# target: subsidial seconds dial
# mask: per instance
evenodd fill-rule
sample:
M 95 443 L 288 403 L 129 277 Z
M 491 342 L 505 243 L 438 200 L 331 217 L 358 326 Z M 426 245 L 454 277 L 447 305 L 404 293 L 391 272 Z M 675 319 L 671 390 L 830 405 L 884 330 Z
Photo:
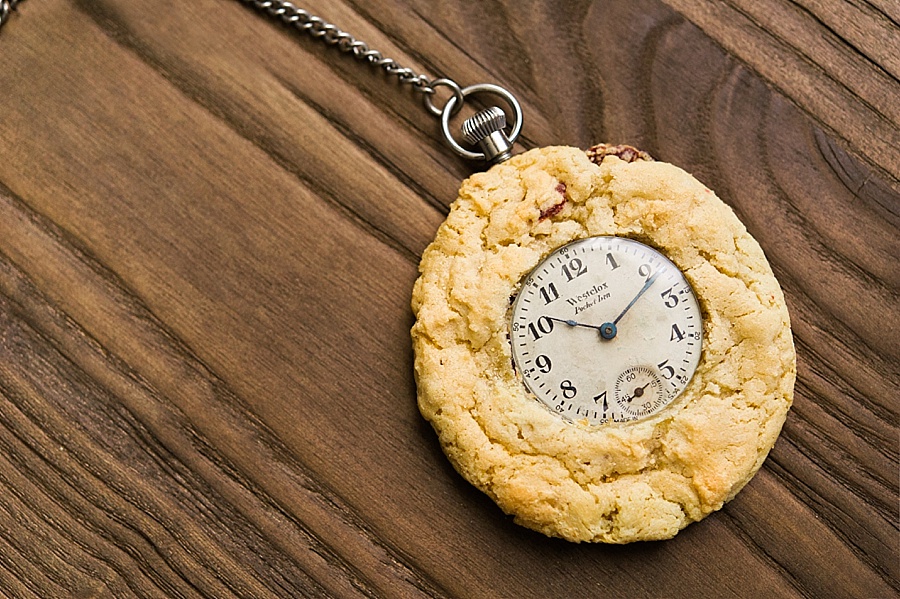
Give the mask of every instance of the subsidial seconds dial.
M 512 309 L 510 336 L 514 363 L 528 390 L 552 411 L 567 420 L 592 425 L 636 421 L 654 415 L 670 404 L 684 389 L 695 372 L 701 353 L 702 325 L 700 309 L 692 288 L 679 269 L 657 250 L 630 239 L 604 236 L 578 240 L 554 250 L 525 277 Z

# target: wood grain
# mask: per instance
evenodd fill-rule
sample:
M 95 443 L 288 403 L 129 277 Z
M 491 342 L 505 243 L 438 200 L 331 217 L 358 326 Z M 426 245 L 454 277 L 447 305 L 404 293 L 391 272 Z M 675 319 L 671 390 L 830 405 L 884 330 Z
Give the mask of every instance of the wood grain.
M 404 64 L 465 83 L 497 82 L 514 91 L 526 110 L 523 146 L 626 141 L 692 172 L 731 205 L 764 248 L 786 293 L 798 351 L 797 397 L 781 438 L 758 476 L 720 512 L 666 542 L 615 547 L 566 544 L 518 528 L 452 470 L 416 409 L 409 342 L 409 297 L 419 258 L 471 168 L 447 150 L 417 96 L 375 71 L 233 2 L 202 0 L 155 9 L 123 0 L 23 2 L 0 36 L 0 414 L 0 592 L 13 597 L 173 596 L 178 597 L 553 597 L 557 596 L 712 597 L 894 597 L 900 594 L 898 472 L 900 148 L 899 13 L 890 2 L 629 0 L 557 3 L 311 2 L 308 6 Z
M 900 175 L 900 103 L 897 98 L 900 81 L 900 18 L 886 6 L 882 9 L 868 2 L 832 0 L 804 0 L 785 2 L 778 0 L 733 0 L 711 3 L 693 2 L 689 0 L 666 0 L 667 4 L 680 11 L 809 114 L 815 122 L 851 147 L 876 170 L 884 168 L 887 176 L 897 179 Z

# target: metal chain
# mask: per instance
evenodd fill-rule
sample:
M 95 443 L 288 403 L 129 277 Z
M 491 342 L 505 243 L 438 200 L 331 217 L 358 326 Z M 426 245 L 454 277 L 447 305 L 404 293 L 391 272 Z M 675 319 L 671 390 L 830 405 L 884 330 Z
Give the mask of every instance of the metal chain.
M 25 0 L 0 0 L 0 27 L 2 27 L 8 19 L 11 13 L 16 7 L 16 5 Z
M 319 17 L 284 0 L 240 0 L 243 2 L 306 33 L 330 46 L 335 46 L 342 52 L 351 54 L 354 58 L 380 68 L 389 75 L 397 77 L 399 83 L 411 85 L 414 90 L 425 95 L 425 107 L 435 116 L 440 117 L 442 110 L 434 105 L 432 99 L 438 87 L 444 86 L 450 89 L 458 104 L 457 112 L 463 101 L 462 90 L 454 81 L 444 78 L 431 79 L 423 74 L 418 74 L 410 68 L 401 66 L 396 60 L 386 57 L 379 51 L 370 48 L 367 44 Z
M 384 57 L 379 51 L 370 49 L 366 43 L 358 40 L 350 34 L 341 30 L 336 26 L 284 0 L 241 0 L 257 9 L 265 12 L 289 25 L 293 26 L 315 38 L 320 39 L 328 45 L 337 46 L 342 52 L 352 54 L 355 58 L 382 68 L 387 74 L 396 76 L 401 83 L 409 84 L 419 91 L 426 93 L 434 92 L 429 78 L 399 65 L 394 59 Z

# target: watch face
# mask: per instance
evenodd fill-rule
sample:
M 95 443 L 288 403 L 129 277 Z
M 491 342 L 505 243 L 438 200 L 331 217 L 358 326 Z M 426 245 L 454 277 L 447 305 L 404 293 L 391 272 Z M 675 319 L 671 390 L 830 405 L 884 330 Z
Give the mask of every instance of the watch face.
M 554 250 L 525 277 L 512 309 L 510 336 L 514 364 L 528 391 L 563 419 L 592 425 L 636 421 L 659 413 L 683 391 L 696 369 L 701 354 L 702 316 L 693 290 L 679 269 L 656 249 L 626 238 L 603 236 L 580 239 Z

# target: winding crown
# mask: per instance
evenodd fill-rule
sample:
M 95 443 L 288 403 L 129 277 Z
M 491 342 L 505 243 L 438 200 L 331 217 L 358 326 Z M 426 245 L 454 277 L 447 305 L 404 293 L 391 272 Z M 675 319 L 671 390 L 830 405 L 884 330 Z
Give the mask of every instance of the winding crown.
M 510 157 L 512 145 L 504 130 L 506 126 L 506 116 L 503 110 L 497 106 L 493 106 L 478 112 L 464 121 L 461 127 L 463 136 L 468 143 L 479 146 L 484 153 L 487 160 L 496 163 L 502 162 Z
M 474 115 L 463 122 L 462 127 L 462 133 L 467 142 L 474 145 L 494 132 L 503 130 L 506 126 L 506 116 L 501 108 L 494 106 L 478 112 Z

